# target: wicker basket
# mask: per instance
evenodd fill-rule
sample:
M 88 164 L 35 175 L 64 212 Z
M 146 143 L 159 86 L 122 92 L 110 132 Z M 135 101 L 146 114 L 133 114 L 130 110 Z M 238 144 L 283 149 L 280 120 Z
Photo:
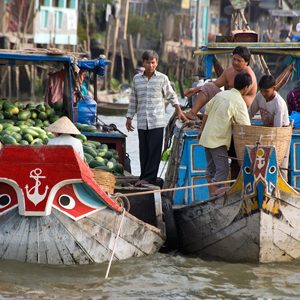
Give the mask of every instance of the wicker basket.
M 276 149 L 277 161 L 279 165 L 280 165 L 284 157 L 289 146 L 292 132 L 292 126 L 284 127 L 273 127 L 255 126 L 251 126 L 241 125 L 235 124 L 233 128 L 233 135 L 236 154 L 238 159 L 243 160 L 244 154 L 244 150 L 246 145 L 255 145 L 260 139 L 260 145 L 274 145 Z M 243 163 L 239 161 L 240 165 Z
M 115 184 L 116 180 L 114 175 L 111 173 L 103 170 L 91 169 L 94 175 L 94 178 L 98 185 L 102 187 L 102 188 L 106 193 L 113 194 L 114 192 Z

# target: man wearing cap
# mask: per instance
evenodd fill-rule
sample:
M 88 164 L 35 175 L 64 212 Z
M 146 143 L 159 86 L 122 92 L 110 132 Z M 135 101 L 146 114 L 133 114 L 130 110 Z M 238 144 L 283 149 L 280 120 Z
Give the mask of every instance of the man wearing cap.
M 84 160 L 84 153 L 82 143 L 79 139 L 74 138 L 72 135 L 75 134 L 80 134 L 80 132 L 71 121 L 68 117 L 64 116 L 63 116 L 48 127 L 47 130 L 57 135 L 55 138 L 49 140 L 48 145 L 68 145 L 72 146 L 74 150 L 78 153 L 81 159 Z

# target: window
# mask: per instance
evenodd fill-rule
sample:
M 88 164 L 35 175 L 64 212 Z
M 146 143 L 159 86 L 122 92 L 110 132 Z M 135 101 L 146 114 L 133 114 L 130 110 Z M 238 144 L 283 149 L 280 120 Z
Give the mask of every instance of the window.
M 40 14 L 40 19 L 41 17 L 40 21 L 42 29 L 43 28 L 47 28 L 48 26 L 48 22 L 49 12 L 46 10 L 42 10 Z
M 39 6 L 50 6 L 50 1 L 52 0 L 39 0 Z
M 76 0 L 67 0 L 67 4 L 66 7 L 69 8 L 76 9 Z
M 65 6 L 65 0 L 53 0 L 53 5 L 51 6 L 55 7 L 64 8 Z
M 56 28 L 58 29 L 62 29 L 63 19 L 63 13 L 61 12 L 56 12 Z

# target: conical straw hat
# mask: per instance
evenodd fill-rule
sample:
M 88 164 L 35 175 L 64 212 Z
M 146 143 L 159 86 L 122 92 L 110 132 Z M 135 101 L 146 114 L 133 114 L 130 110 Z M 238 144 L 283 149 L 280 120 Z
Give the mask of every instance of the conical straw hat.
M 47 127 L 47 130 L 53 133 L 70 134 L 80 134 L 80 132 L 76 127 L 71 121 L 68 117 L 64 116 L 62 117 Z

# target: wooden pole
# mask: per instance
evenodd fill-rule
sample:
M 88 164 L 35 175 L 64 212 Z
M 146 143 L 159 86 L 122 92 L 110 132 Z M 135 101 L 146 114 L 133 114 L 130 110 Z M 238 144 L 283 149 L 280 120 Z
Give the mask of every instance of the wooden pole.
M 2 67 L 0 67 L 1 73 L 2 75 L 1 76 L 0 89 L 1 93 L 1 97 L 6 98 L 7 94 L 7 88 L 6 81 L 7 83 L 6 79 L 8 74 L 8 68 Z
M 195 49 L 198 50 L 199 46 L 199 16 L 200 4 L 200 0 L 197 0 L 196 5 L 196 11 L 195 34 Z M 198 74 L 198 59 L 195 59 L 194 70 L 194 74 Z
M 105 55 L 106 59 L 109 59 L 110 43 L 110 39 L 111 31 L 112 27 L 113 17 L 114 16 L 110 15 L 108 21 L 106 30 L 105 45 Z
M 123 36 L 123 40 L 126 40 L 127 38 L 127 31 L 128 23 L 129 7 L 129 0 L 123 0 L 125 8 L 124 23 Z
M 113 42 L 112 54 L 111 65 L 111 77 L 113 77 L 114 70 L 115 64 L 116 52 L 117 48 L 117 44 L 119 29 L 119 18 L 120 17 L 116 16 L 115 21 L 114 35 Z
M 133 43 L 132 35 L 129 35 L 129 37 L 127 41 L 128 45 L 128 49 L 130 58 L 131 68 L 132 66 L 132 71 L 135 72 L 136 66 L 137 65 L 135 56 L 134 52 Z
M 30 68 L 31 76 L 31 87 L 30 91 L 31 95 L 31 99 L 35 101 L 35 78 L 36 80 L 35 75 L 35 66 L 33 65 L 31 65 L 31 70 Z
M 121 83 L 124 83 L 125 79 L 125 69 L 124 58 L 123 47 L 123 43 L 120 43 L 119 49 L 120 49 L 121 66 Z
M 0 0 L 0 32 L 3 33 L 6 31 L 4 27 L 5 27 L 5 15 L 6 13 L 5 0 Z
M 11 99 L 12 95 L 12 89 L 11 82 L 12 78 L 11 73 L 12 69 L 11 71 L 12 67 L 10 66 L 8 66 L 8 98 Z
M 87 43 L 87 51 L 90 57 L 90 33 L 89 31 L 90 23 L 88 11 L 88 5 L 87 0 L 84 1 L 85 9 L 86 23 L 86 27 Z
M 107 27 L 106 30 L 105 47 L 105 56 L 107 60 L 109 59 L 110 47 L 110 40 L 112 25 L 113 20 L 113 16 L 111 15 L 110 15 L 108 21 Z M 102 89 L 107 90 L 108 88 L 108 80 L 109 74 L 107 74 L 111 71 L 109 71 L 110 67 L 108 66 L 105 73 L 104 82 Z
M 27 15 L 23 31 L 23 44 L 26 44 L 27 43 L 27 39 L 26 37 L 27 31 L 29 20 L 30 19 L 32 18 L 32 22 L 33 21 L 35 17 L 35 13 L 31 14 L 34 8 L 34 4 L 35 0 L 31 0 L 30 2 L 29 11 L 28 10 Z
M 97 103 L 98 102 L 97 87 L 97 80 L 98 78 L 96 72 L 93 72 L 94 82 L 93 81 L 94 93 L 94 99 Z
M 19 84 L 20 83 L 19 80 L 20 76 L 19 67 L 17 67 L 19 66 L 15 67 L 15 71 L 16 83 L 16 87 L 15 85 L 16 89 L 16 99 L 19 100 L 19 95 L 20 97 L 19 92 L 20 89 Z

